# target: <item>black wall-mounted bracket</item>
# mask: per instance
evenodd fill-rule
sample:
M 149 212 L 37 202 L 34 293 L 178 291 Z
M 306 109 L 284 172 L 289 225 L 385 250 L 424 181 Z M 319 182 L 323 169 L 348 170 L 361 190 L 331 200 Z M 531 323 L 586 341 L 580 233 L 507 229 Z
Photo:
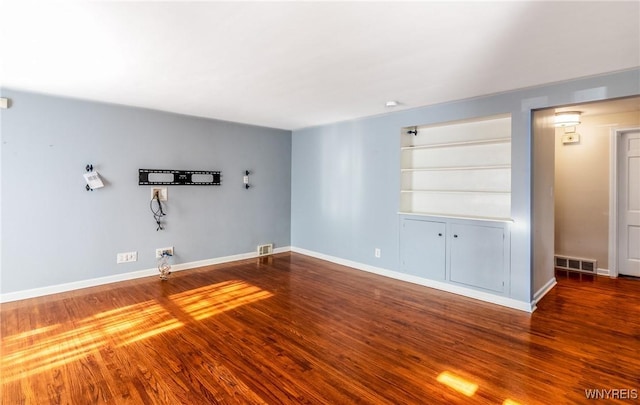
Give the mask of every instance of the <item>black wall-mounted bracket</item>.
M 246 170 L 243 179 L 243 183 L 245 187 L 245 189 L 249 189 L 250 187 L 249 181 L 249 177 L 250 171 L 248 170 Z
M 86 172 L 92 172 L 93 170 L 93 165 L 91 164 L 87 164 L 85 168 L 86 170 Z M 85 187 L 87 191 L 93 191 L 93 189 L 87 184 Z
M 190 170 L 169 170 L 147 169 L 139 169 L 139 185 L 204 185 L 217 186 L 221 185 L 221 171 Z

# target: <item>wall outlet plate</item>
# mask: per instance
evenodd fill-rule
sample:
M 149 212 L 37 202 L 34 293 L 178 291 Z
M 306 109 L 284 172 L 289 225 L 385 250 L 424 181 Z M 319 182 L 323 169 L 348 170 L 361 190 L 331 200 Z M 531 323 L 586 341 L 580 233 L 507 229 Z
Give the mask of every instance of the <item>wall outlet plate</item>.
M 167 187 L 152 187 L 151 190 L 151 200 L 155 199 L 156 192 L 158 192 L 160 201 L 167 201 L 168 199 L 168 191 Z
M 162 257 L 163 252 L 167 252 L 168 253 L 172 256 L 174 255 L 174 248 L 172 247 L 166 247 L 164 248 L 160 248 L 156 249 L 156 259 L 158 259 Z
M 137 261 L 137 252 L 133 252 L 118 253 L 117 256 L 117 264 L 125 263 L 129 262 L 133 262 Z

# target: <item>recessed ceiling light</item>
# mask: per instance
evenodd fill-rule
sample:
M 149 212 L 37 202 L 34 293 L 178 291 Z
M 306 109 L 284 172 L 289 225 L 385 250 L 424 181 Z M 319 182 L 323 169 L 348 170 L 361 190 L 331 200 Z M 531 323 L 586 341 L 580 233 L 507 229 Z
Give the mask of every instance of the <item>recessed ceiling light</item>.
M 395 107 L 399 105 L 398 101 L 392 100 L 385 102 L 385 107 L 390 108 Z

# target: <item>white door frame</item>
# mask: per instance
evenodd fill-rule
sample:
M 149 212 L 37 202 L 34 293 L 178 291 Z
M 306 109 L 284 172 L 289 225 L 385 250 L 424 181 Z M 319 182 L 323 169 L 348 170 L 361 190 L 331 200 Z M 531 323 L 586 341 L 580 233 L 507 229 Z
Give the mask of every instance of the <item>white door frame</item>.
M 612 128 L 610 134 L 610 155 L 609 206 L 609 239 L 608 258 L 609 276 L 613 278 L 618 277 L 618 194 L 618 154 L 619 146 L 622 134 L 626 132 L 640 130 L 640 127 L 630 127 L 628 128 Z

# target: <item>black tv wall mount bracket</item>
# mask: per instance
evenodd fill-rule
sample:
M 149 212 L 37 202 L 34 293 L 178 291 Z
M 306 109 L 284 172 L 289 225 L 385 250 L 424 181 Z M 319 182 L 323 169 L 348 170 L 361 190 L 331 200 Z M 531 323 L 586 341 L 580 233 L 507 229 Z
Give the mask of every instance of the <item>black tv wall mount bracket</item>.
M 202 185 L 217 186 L 221 185 L 221 171 L 190 170 L 169 170 L 147 169 L 139 169 L 139 185 Z

